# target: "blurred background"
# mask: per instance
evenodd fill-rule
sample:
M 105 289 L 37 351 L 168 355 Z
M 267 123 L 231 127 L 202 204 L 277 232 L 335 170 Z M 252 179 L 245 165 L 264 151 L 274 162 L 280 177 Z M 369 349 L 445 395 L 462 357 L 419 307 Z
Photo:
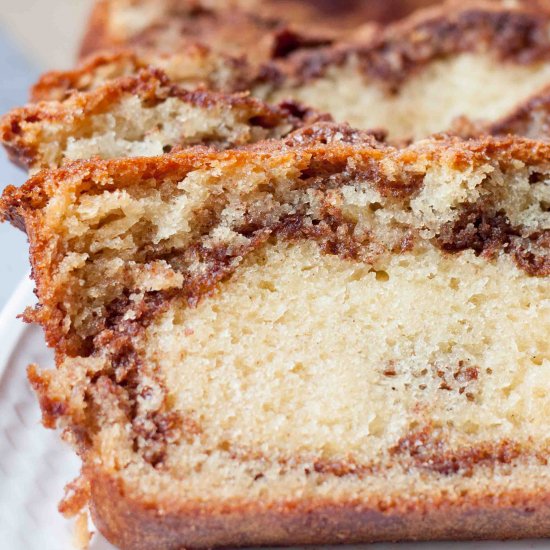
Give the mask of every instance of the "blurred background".
M 92 5 L 92 0 L 0 0 L 0 114 L 3 114 L 13 107 L 22 105 L 26 102 L 29 87 L 41 72 L 48 70 L 70 68 L 73 62 L 79 39 L 81 35 L 85 19 Z M 6 224 L 0 224 L 0 308 L 2 308 L 19 282 L 29 270 L 26 239 L 23 233 L 16 231 Z M 0 191 L 8 184 L 20 185 L 25 179 L 24 172 L 9 164 L 3 149 L 0 153 Z

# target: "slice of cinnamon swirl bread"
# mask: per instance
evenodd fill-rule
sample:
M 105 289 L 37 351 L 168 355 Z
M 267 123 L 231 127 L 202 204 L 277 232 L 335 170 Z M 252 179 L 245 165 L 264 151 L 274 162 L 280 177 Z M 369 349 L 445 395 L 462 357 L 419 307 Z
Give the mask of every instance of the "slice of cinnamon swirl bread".
M 15 162 L 34 172 L 44 168 L 52 168 L 74 159 L 144 156 L 154 156 L 183 147 L 198 144 L 215 146 L 222 148 L 241 145 L 265 139 L 282 137 L 306 122 L 321 117 L 295 104 L 270 106 L 245 94 L 224 94 L 203 90 L 190 91 L 172 83 L 160 69 L 143 68 L 134 76 L 124 76 L 111 80 L 88 92 L 77 92 L 60 101 L 44 101 L 13 110 L 0 120 L 0 140 Z
M 248 91 L 255 76 L 251 65 L 243 58 L 217 53 L 205 46 L 192 45 L 183 48 L 176 53 L 163 53 L 141 50 L 139 54 L 131 50 L 105 52 L 92 56 L 82 61 L 73 69 L 66 71 L 51 71 L 42 75 L 30 91 L 30 100 L 34 102 L 66 99 L 71 93 L 91 91 L 109 81 L 124 76 L 133 76 L 145 69 L 159 68 L 175 83 L 190 89 L 203 88 L 227 93 Z
M 222 148 L 256 141 L 260 139 L 281 137 L 300 126 L 331 117 L 290 101 L 273 106 L 239 93 L 216 94 L 203 91 L 185 91 L 143 58 L 130 52 L 96 57 L 71 73 L 47 73 L 34 88 L 33 97 L 35 102 L 8 114 L 0 121 L 0 138 L 14 162 L 33 171 L 46 167 L 55 167 L 70 159 L 98 157 L 153 155 L 179 147 L 202 143 Z M 504 116 L 492 121 L 471 120 L 464 116 L 455 118 L 447 132 L 467 138 L 488 134 L 496 136 L 512 134 L 546 141 L 550 140 L 550 87 L 546 86 L 516 106 Z M 217 57 L 202 49 L 193 49 L 181 55 L 156 58 L 154 64 L 161 65 L 175 76 L 177 82 L 183 82 L 191 89 L 202 86 L 198 78 L 189 77 L 194 71 L 184 73 L 184 59 L 213 60 Z M 385 131 L 370 129 L 381 138 Z M 231 88 L 239 89 L 238 81 L 233 81 Z M 236 72 L 246 73 L 244 64 Z M 209 70 L 204 66 L 203 77 Z M 245 84 L 246 77 L 238 80 Z
M 279 50 L 281 45 L 313 46 L 318 41 L 324 42 L 339 38 L 349 40 L 354 33 L 363 34 L 365 25 L 373 21 L 386 23 L 401 18 L 419 8 L 434 4 L 435 0 L 345 0 L 332 1 L 306 0 L 99 0 L 96 4 L 90 18 L 81 49 L 82 56 L 101 50 L 130 45 L 155 49 L 174 50 L 193 41 L 210 45 L 215 51 L 250 56 L 259 61 L 268 59 Z
M 268 61 L 277 51 L 281 40 L 285 43 L 290 39 L 293 43 L 297 41 L 300 46 L 308 47 L 331 42 L 334 32 L 327 31 L 327 26 L 321 29 L 311 23 L 292 29 L 288 26 L 297 10 L 286 9 L 286 18 L 274 17 L 272 13 L 266 13 L 264 7 L 251 11 L 242 8 L 243 1 L 175 0 L 99 0 L 93 10 L 81 49 L 81 55 L 85 56 L 94 51 L 130 46 L 161 51 L 175 51 L 195 43 L 208 45 L 215 51 L 238 56 L 245 55 L 256 62 Z M 337 8 L 333 13 L 348 13 Z M 313 8 L 310 13 L 318 11 Z
M 385 127 L 390 137 L 419 139 L 432 133 L 448 130 L 456 117 L 462 116 L 488 123 L 507 115 L 518 104 L 550 82 L 550 12 L 547 5 L 534 5 L 529 2 L 510 3 L 467 1 L 424 10 L 401 22 L 386 28 L 361 45 L 336 44 L 329 47 L 295 51 L 283 59 L 272 61 L 263 71 L 264 88 L 258 83 L 254 93 L 271 101 L 291 97 L 329 113 L 338 121 L 346 121 L 356 127 Z
M 272 103 L 291 98 L 331 114 L 335 119 L 362 128 L 386 127 L 392 139 L 420 138 L 435 132 L 448 131 L 456 117 L 466 117 L 485 127 L 508 115 L 516 106 L 550 82 L 550 13 L 547 3 L 525 2 L 508 3 L 480 1 L 469 1 L 421 11 L 404 21 L 379 30 L 359 43 L 309 47 L 282 35 L 276 54 L 261 63 L 237 57 L 223 57 L 223 61 L 213 52 L 199 47 L 188 57 L 176 47 L 165 50 L 160 44 L 154 51 L 141 45 L 134 54 L 117 54 L 86 62 L 85 68 L 67 73 L 55 73 L 44 77 L 35 88 L 35 97 L 58 97 L 73 89 L 87 89 L 107 74 L 128 68 L 132 64 L 139 66 L 151 64 L 161 66 L 173 80 L 186 83 L 199 81 L 224 91 L 250 89 L 253 95 Z
M 9 188 L 2 198 L 2 216 L 28 232 L 39 306 L 26 317 L 41 323 L 58 359 L 54 370 L 29 369 L 48 426 L 61 426 L 83 460 L 82 477 L 65 509 L 73 512 L 88 499 L 96 525 L 113 544 L 134 549 L 353 542 L 409 539 L 550 537 L 550 345 L 550 145 L 521 139 L 427 140 L 398 151 L 346 127 L 321 124 L 300 130 L 283 140 L 227 151 L 189 150 L 163 157 L 80 162 L 38 174 L 20 189 Z

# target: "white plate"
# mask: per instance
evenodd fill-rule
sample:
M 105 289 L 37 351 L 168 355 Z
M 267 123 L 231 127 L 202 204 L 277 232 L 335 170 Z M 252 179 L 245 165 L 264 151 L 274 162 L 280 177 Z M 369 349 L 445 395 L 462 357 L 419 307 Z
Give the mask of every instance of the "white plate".
M 79 461 L 68 446 L 61 442 L 58 434 L 41 426 L 38 404 L 26 380 L 26 366 L 34 361 L 45 367 L 53 363 L 52 352 L 45 346 L 41 330 L 37 326 L 26 325 L 15 317 L 33 302 L 32 284 L 27 278 L 20 285 L 0 315 L 0 550 L 71 550 L 74 546 L 74 524 L 61 516 L 57 510 L 57 504 L 62 497 L 64 485 L 79 473 Z M 91 546 L 93 550 L 115 549 L 101 537 L 95 536 Z
M 15 317 L 34 301 L 31 282 L 24 279 L 0 315 L 0 550 L 70 550 L 73 546 L 73 523 L 63 518 L 57 511 L 57 505 L 63 494 L 64 485 L 78 475 L 79 463 L 72 451 L 60 441 L 58 434 L 41 426 L 39 408 L 26 380 L 26 366 L 34 361 L 42 366 L 52 365 L 53 360 L 51 351 L 46 348 L 40 328 L 24 324 Z M 372 550 L 385 550 L 391 548 L 400 550 L 498 550 L 550 549 L 550 541 L 522 541 L 505 543 L 501 542 L 390 544 L 371 545 Z M 97 534 L 93 539 L 90 550 L 114 550 L 112 546 Z

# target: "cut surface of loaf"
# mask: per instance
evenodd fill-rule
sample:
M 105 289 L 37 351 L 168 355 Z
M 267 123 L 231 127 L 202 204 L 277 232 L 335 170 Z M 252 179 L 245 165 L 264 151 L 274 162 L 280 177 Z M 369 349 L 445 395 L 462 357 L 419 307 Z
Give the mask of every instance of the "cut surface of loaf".
M 368 23 L 373 21 L 385 23 L 401 18 L 419 8 L 434 4 L 435 0 L 393 0 L 390 4 L 385 0 L 340 0 L 338 2 L 311 0 L 135 0 L 99 0 L 93 10 L 81 49 L 82 56 L 104 49 L 130 45 L 155 49 L 174 50 L 192 42 L 207 44 L 217 51 L 239 55 L 244 54 L 260 61 L 278 55 L 281 46 L 299 45 L 307 47 L 314 45 L 317 40 L 328 41 L 337 38 L 349 39 L 355 34 L 362 35 Z
M 348 46 L 337 44 L 330 47 L 296 51 L 284 60 L 270 62 L 272 72 L 265 71 L 276 85 L 257 88 L 257 94 L 272 101 L 282 97 L 293 97 L 332 115 L 338 121 L 345 121 L 356 127 L 384 127 L 393 138 L 422 138 L 432 133 L 448 130 L 456 116 L 491 122 L 504 116 L 540 88 L 548 84 L 550 76 L 549 6 L 518 3 L 514 7 L 498 2 L 466 2 L 459 4 L 453 3 L 422 11 L 377 33 L 363 44 Z
M 214 52 L 206 46 L 192 45 L 181 49 L 176 53 L 162 53 L 149 50 L 137 52 L 127 49 L 123 51 L 110 51 L 91 56 L 81 62 L 74 68 L 68 71 L 51 71 L 43 74 L 30 91 L 30 102 L 57 100 L 61 101 L 74 92 L 84 92 L 93 90 L 111 80 L 126 76 L 134 76 L 144 69 L 159 68 L 175 83 L 190 89 L 203 88 L 227 93 L 248 91 L 252 78 L 252 69 L 246 59 Z
M 482 129 L 482 131 L 496 135 L 501 135 L 514 134 L 540 140 L 550 140 L 550 85 L 543 88 L 526 100 L 522 102 L 513 110 L 505 116 Z
M 55 370 L 30 369 L 29 376 L 39 395 L 46 425 L 66 427 L 83 461 L 83 487 L 89 486 L 91 511 L 100 530 L 120 548 L 164 548 L 352 542 L 405 539 L 550 536 L 549 452 L 550 298 L 550 145 L 520 139 L 428 140 L 397 150 L 346 127 L 320 123 L 293 133 L 284 140 L 227 151 L 186 151 L 157 158 L 80 162 L 37 175 L 20 189 L 8 188 L 2 199 L 3 216 L 27 231 L 40 307 L 26 316 L 41 323 L 58 359 Z
M 327 46 L 311 44 L 307 47 L 298 40 L 283 36 L 278 55 L 258 64 L 241 58 L 225 56 L 223 63 L 214 51 L 199 47 L 190 58 L 177 49 L 153 51 L 144 46 L 137 47 L 138 53 L 113 55 L 86 62 L 85 68 L 69 73 L 57 73 L 44 77 L 34 89 L 37 97 L 58 96 L 73 88 L 78 89 L 93 85 L 102 71 L 116 71 L 115 66 L 128 67 L 129 58 L 138 64 L 159 64 L 174 81 L 203 81 L 217 89 L 250 89 L 252 94 L 272 103 L 293 99 L 332 115 L 335 120 L 363 129 L 380 127 L 388 130 L 390 139 L 419 139 L 435 132 L 448 131 L 456 117 L 466 117 L 478 124 L 488 126 L 513 112 L 517 105 L 550 82 L 550 12 L 546 3 L 520 2 L 513 4 L 481 1 L 446 4 L 440 7 L 423 10 L 400 22 L 373 32 L 358 43 L 348 44 L 337 42 Z M 210 80 L 206 76 L 209 70 L 213 71 Z
M 217 52 L 239 56 L 245 55 L 252 61 L 260 63 L 278 55 L 280 45 L 289 41 L 307 47 L 330 43 L 335 33 L 314 26 L 309 23 L 293 30 L 288 27 L 293 11 L 286 10 L 287 18 L 279 18 L 258 8 L 252 11 L 244 10 L 241 1 L 234 2 L 191 0 L 100 0 L 94 7 L 81 49 L 81 55 L 85 56 L 92 52 L 128 46 L 161 51 L 177 51 L 192 44 L 207 45 Z M 336 15 L 341 10 L 335 9 Z
M 296 104 L 288 103 L 279 107 L 268 105 L 245 94 L 223 94 L 200 89 L 190 91 L 172 83 L 160 69 L 143 68 L 134 76 L 121 76 L 87 92 L 77 92 L 60 101 L 44 101 L 13 110 L 0 120 L 0 140 L 14 161 L 33 172 L 45 168 L 54 168 L 67 161 L 85 158 L 104 158 L 160 155 L 178 148 L 200 144 L 226 148 L 271 138 L 280 138 L 318 116 Z

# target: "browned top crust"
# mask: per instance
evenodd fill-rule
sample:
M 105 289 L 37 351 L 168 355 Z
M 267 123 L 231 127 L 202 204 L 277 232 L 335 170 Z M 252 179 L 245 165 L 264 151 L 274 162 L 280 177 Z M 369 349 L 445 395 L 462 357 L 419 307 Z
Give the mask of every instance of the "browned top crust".
M 248 91 L 253 82 L 256 74 L 252 67 L 244 57 L 237 57 L 213 52 L 209 47 L 195 44 L 183 48 L 177 53 L 161 53 L 149 51 L 136 52 L 129 49 L 103 52 L 89 57 L 82 61 L 73 69 L 65 71 L 51 71 L 43 74 L 30 90 L 30 101 L 34 102 L 66 99 L 72 93 L 89 91 L 111 80 L 124 76 L 132 76 L 144 69 L 159 68 L 166 72 L 172 80 L 186 87 L 203 88 L 227 93 Z
M 51 71 L 43 74 L 30 90 L 30 101 L 62 100 L 75 91 L 89 91 L 101 85 L 106 81 L 121 77 L 134 75 L 143 69 L 159 68 L 168 73 L 171 79 L 186 87 L 202 88 L 229 93 L 248 91 L 252 80 L 252 68 L 244 58 L 214 52 L 206 46 L 194 44 L 183 48 L 177 53 L 169 53 L 165 54 L 148 51 L 137 52 L 130 50 L 110 51 L 91 56 L 81 62 L 73 69 L 66 71 Z
M 513 539 L 547 537 L 550 533 L 550 499 L 548 494 L 509 491 L 504 494 L 479 496 L 465 495 L 458 502 L 447 497 L 435 499 L 418 499 L 413 503 L 394 499 L 387 501 L 380 499 L 362 503 L 349 499 L 332 502 L 327 499 L 289 500 L 279 506 L 265 509 L 252 508 L 244 502 L 232 502 L 216 508 L 210 506 L 206 509 L 197 504 L 186 509 L 171 509 L 160 516 L 145 503 L 126 494 L 121 483 L 96 468 L 88 473 L 92 483 L 92 513 L 95 523 L 109 540 L 123 548 L 139 550 L 160 550 L 171 547 L 177 548 L 184 542 L 191 546 L 205 548 L 216 546 L 284 546 L 289 544 L 308 545 L 355 543 L 431 540 Z
M 264 141 L 250 146 L 224 151 L 214 151 L 199 147 L 157 157 L 142 157 L 131 159 L 115 159 L 72 162 L 56 170 L 45 170 L 32 177 L 21 187 L 7 186 L 0 200 L 0 213 L 3 221 L 22 221 L 21 216 L 42 208 L 61 186 L 70 182 L 73 193 L 95 186 L 107 189 L 128 187 L 149 179 L 160 180 L 167 177 L 179 181 L 183 179 L 187 173 L 200 167 L 209 165 L 213 160 L 235 160 L 241 163 L 275 155 L 285 156 L 290 155 L 310 163 L 313 159 L 335 164 L 355 155 L 365 161 L 372 159 L 379 162 L 385 157 L 402 163 L 403 167 L 412 166 L 420 162 L 439 161 L 450 167 L 478 166 L 491 160 L 507 167 L 518 161 L 530 166 L 547 164 L 550 158 L 550 144 L 514 136 L 502 137 L 485 137 L 467 140 L 452 136 L 440 135 L 414 143 L 401 150 L 378 141 L 373 133 L 352 129 L 347 124 L 325 123 L 321 122 L 297 130 L 283 140 Z M 385 182 L 381 186 L 398 187 L 401 182 L 397 174 L 394 179 Z M 378 176 L 387 181 L 380 171 Z M 20 229 L 22 223 L 14 223 Z M 116 182 L 109 176 L 116 176 Z
M 145 107 L 151 107 L 172 98 L 204 110 L 221 109 L 226 113 L 236 113 L 239 120 L 253 128 L 262 128 L 268 132 L 261 137 L 268 138 L 271 130 L 276 129 L 271 137 L 280 137 L 306 123 L 325 118 L 311 110 L 289 102 L 276 106 L 269 105 L 245 93 L 233 94 L 224 94 L 202 89 L 190 91 L 175 84 L 159 69 L 140 68 L 135 75 L 116 78 L 88 92 L 77 92 L 60 101 L 44 101 L 13 110 L 0 119 L 0 140 L 14 163 L 26 168 L 40 168 L 49 166 L 40 150 L 45 142 L 57 141 L 59 149 L 63 149 L 63 142 L 66 137 L 78 137 L 91 130 L 90 120 L 92 116 L 110 112 L 122 98 L 130 95 L 137 96 Z M 170 145 L 173 147 L 195 145 L 193 141 L 184 140 L 182 131 L 181 141 Z M 225 144 L 225 146 L 235 146 L 246 142 L 243 137 L 242 143 L 237 141 Z M 209 140 L 212 144 L 218 143 L 214 133 Z M 155 129 L 143 127 L 144 134 Z M 204 136 L 200 135 L 197 143 L 201 143 Z M 219 135 L 220 143 L 227 137 Z M 129 57 L 128 62 L 135 61 Z

